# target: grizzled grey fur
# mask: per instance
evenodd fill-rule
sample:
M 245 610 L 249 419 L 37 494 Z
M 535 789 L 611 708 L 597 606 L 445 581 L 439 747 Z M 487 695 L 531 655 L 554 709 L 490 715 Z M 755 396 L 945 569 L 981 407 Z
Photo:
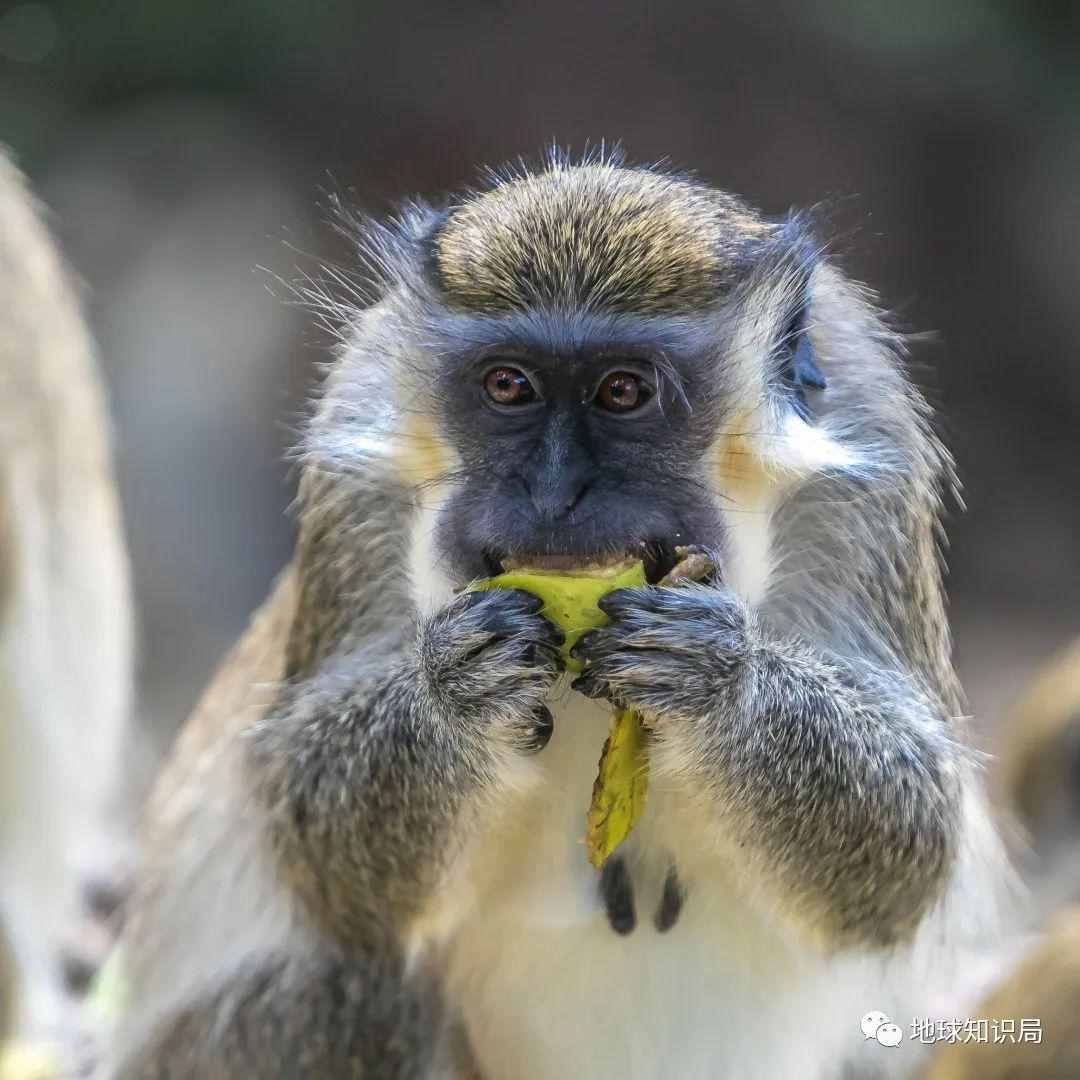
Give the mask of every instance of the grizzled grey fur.
M 367 284 L 344 304 L 314 289 L 308 298 L 343 320 L 342 343 L 302 448 L 298 552 L 275 594 L 195 715 L 151 807 L 147 852 L 125 949 L 133 1000 L 113 1067 L 116 1077 L 504 1077 L 834 1075 L 842 1056 L 893 958 L 909 973 L 920 948 L 978 925 L 999 864 L 960 719 L 938 555 L 941 497 L 953 484 L 951 463 L 901 365 L 902 347 L 862 292 L 834 269 L 800 216 L 776 224 L 696 181 L 599 157 L 501 177 L 439 210 L 416 204 L 390 225 L 364 225 Z M 458 594 L 507 556 L 604 557 L 656 541 L 707 545 L 721 570 L 709 583 L 618 591 L 603 602 L 612 621 L 576 646 L 587 669 L 571 691 L 560 674 L 557 635 L 522 593 Z M 651 789 L 647 814 L 602 877 L 586 865 L 578 832 L 608 714 L 591 696 L 641 709 L 650 730 Z M 590 394 L 609 365 L 643 374 L 656 406 L 626 421 L 598 411 Z M 544 393 L 514 420 L 482 399 L 485 363 L 519 365 Z M 791 1048 L 775 1036 L 811 1018 Z

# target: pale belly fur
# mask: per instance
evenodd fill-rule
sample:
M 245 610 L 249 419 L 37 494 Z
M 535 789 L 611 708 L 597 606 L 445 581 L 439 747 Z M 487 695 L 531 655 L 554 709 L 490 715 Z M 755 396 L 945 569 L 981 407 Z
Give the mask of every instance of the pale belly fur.
M 659 1080 L 725 1077 L 812 1080 L 836 1075 L 840 1062 L 854 1054 L 861 1076 L 903 1074 L 916 1048 L 864 1044 L 858 1021 L 869 1010 L 881 1010 L 910 1025 L 912 1004 L 893 963 L 855 958 L 827 961 L 797 940 L 760 898 L 752 897 L 698 809 L 654 778 L 645 815 L 625 849 L 634 880 L 637 927 L 626 937 L 613 932 L 598 898 L 596 871 L 588 864 L 582 843 L 585 814 L 610 713 L 607 707 L 562 689 L 553 703 L 555 735 L 535 761 L 543 779 L 498 822 L 473 858 L 461 921 L 449 944 L 447 986 L 462 1014 L 479 1067 L 487 1080 Z M 652 925 L 665 873 L 673 855 L 688 894 L 677 925 L 662 934 Z

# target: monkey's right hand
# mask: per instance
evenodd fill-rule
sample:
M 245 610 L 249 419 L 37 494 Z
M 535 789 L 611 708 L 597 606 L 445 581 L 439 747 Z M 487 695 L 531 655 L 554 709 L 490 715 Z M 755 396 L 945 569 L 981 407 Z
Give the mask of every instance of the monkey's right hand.
M 552 715 L 543 702 L 563 667 L 558 650 L 564 638 L 562 632 L 538 614 L 544 601 L 521 590 L 499 590 L 463 593 L 420 625 L 417 643 L 420 675 L 432 703 L 451 720 L 475 720 L 492 729 L 492 734 L 506 734 L 518 749 L 537 750 L 546 745 L 553 729 Z

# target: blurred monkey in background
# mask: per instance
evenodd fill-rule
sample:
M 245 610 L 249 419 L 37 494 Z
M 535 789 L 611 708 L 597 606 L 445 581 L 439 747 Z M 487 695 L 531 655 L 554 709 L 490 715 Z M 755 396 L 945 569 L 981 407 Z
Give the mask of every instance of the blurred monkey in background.
M 1080 904 L 1063 909 L 1051 919 L 1045 934 L 970 1013 L 970 1018 L 988 1020 L 986 1040 L 961 1042 L 944 1046 L 928 1067 L 924 1080 L 1076 1080 L 1080 1075 Z M 1022 1020 L 1038 1021 L 1039 1041 L 994 1040 L 992 1021 L 1007 1021 L 1013 1027 L 996 1029 L 1019 1033 Z
M 74 992 L 84 986 L 95 962 L 93 936 L 79 930 L 106 921 L 123 885 L 125 844 L 118 769 L 128 725 L 132 683 L 132 625 L 129 574 L 112 466 L 105 404 L 92 343 L 74 289 L 22 176 L 0 149 L 0 923 L 11 948 L 0 959 L 9 1036 L 22 1042 L 53 1041 L 69 1030 Z
M 1039 883 L 1041 911 L 1045 912 L 1063 902 L 1080 899 L 1080 638 L 1055 655 L 1035 678 L 1003 726 L 998 787 L 1008 807 L 1023 826 L 1031 848 L 1031 878 Z
M 995 791 L 1024 831 L 1017 862 L 1024 869 L 1029 895 L 1027 924 L 1032 933 L 1028 947 L 1010 952 L 993 987 L 973 1012 L 972 1017 L 1014 1022 L 1024 1018 L 1039 1020 L 1041 1038 L 1038 1043 L 964 1043 L 944 1048 L 926 1073 L 926 1080 L 1073 1080 L 1080 1075 L 1080 638 L 1050 660 L 1032 682 L 1003 725 Z

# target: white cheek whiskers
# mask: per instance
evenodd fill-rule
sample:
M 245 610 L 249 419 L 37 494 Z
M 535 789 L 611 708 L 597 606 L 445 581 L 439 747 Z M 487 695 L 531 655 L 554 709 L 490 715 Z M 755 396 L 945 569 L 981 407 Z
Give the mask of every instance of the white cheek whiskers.
M 821 428 L 806 422 L 785 402 L 771 400 L 767 399 L 743 414 L 737 429 L 721 431 L 714 444 L 713 481 L 717 486 L 727 539 L 727 563 L 724 580 L 746 603 L 759 604 L 768 592 L 774 572 L 772 515 L 784 497 L 798 485 L 829 471 L 853 469 L 857 463 L 856 455 Z

